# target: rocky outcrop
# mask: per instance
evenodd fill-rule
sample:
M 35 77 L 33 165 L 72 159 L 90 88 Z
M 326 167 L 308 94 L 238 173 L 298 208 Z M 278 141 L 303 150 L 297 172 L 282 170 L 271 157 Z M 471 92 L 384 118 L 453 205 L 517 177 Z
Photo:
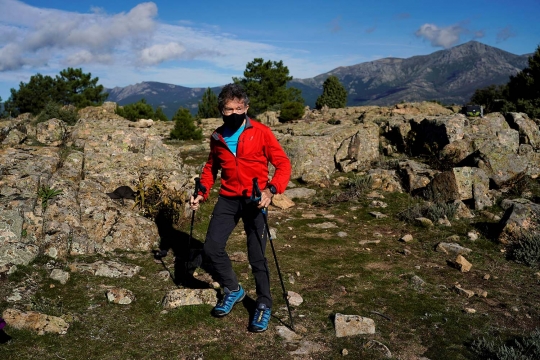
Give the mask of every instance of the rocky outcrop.
M 0 253 L 13 253 L 18 262 L 26 262 L 35 252 L 36 247 L 51 257 L 62 257 L 66 255 L 101 253 L 117 249 L 148 250 L 160 239 L 154 222 L 140 215 L 131 199 L 121 203 L 111 199 L 105 194 L 121 186 L 137 187 L 140 183 L 158 179 L 164 182 L 167 188 L 180 190 L 195 173 L 195 168 L 184 166 L 177 149 L 164 144 L 162 138 L 154 128 L 132 128 L 130 122 L 114 114 L 114 107 L 106 104 L 102 107 L 84 109 L 79 112 L 80 120 L 71 128 L 58 119 L 52 119 L 34 126 L 34 132 L 26 129 L 26 133 L 35 134 L 33 138 L 48 146 L 34 146 L 23 143 L 14 148 L 0 148 L 0 209 L 17 211 L 22 219 L 22 227 L 15 240 L 12 233 L 9 241 L 0 241 Z M 56 194 L 44 202 L 38 195 L 39 189 L 58 190 Z M 24 119 L 12 121 L 28 128 L 32 125 Z M 10 219 L 0 217 L 0 227 Z M 11 132 L 20 127 L 10 126 Z
M 35 125 L 28 114 L 0 123 L 0 264 L 28 264 L 40 252 L 54 258 L 69 255 L 104 253 L 118 249 L 148 250 L 160 239 L 155 223 L 140 214 L 133 200 L 112 200 L 107 194 L 122 186 L 136 189 L 152 181 L 160 181 L 169 189 L 181 190 L 198 172 L 195 166 L 184 166 L 181 151 L 207 152 L 209 148 L 207 139 L 198 144 L 174 146 L 165 143 L 174 124 L 154 121 L 149 127 L 131 127 L 132 123 L 115 114 L 116 104 L 106 103 L 100 107 L 90 107 L 79 111 L 79 121 L 71 127 L 56 119 Z M 292 178 L 323 186 L 329 185 L 330 175 L 336 172 L 358 172 L 370 177 L 373 188 L 389 192 L 402 191 L 426 195 L 432 200 L 456 202 L 465 207 L 463 201 L 479 210 L 493 203 L 495 189 L 510 186 L 525 176 L 540 177 L 539 127 L 523 113 L 511 113 L 505 118 L 499 113 L 489 114 L 483 118 L 469 118 L 434 103 L 412 103 L 386 107 L 367 106 L 307 111 L 304 120 L 279 124 L 275 113 L 265 113 L 261 118 L 270 125 L 292 162 Z M 439 162 L 438 168 L 434 161 L 430 165 L 414 160 L 403 160 L 399 152 L 430 155 Z M 222 123 L 222 119 L 202 119 L 200 126 L 207 137 Z M 375 167 L 381 163 L 381 149 L 384 154 L 401 157 L 392 166 Z M 49 191 L 50 196 L 37 195 Z M 279 204 L 284 208 L 294 204 Z

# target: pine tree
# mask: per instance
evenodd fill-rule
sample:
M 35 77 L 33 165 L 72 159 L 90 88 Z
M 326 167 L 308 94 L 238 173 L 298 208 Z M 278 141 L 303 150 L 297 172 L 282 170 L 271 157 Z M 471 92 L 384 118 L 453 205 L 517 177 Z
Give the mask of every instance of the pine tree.
M 218 99 L 214 92 L 208 87 L 203 95 L 201 100 L 198 104 L 198 112 L 196 117 L 199 119 L 213 118 L 217 118 L 221 116 L 218 106 Z
M 233 78 L 235 83 L 239 83 L 243 85 L 250 100 L 250 107 L 247 114 L 256 115 L 271 109 L 279 109 L 283 103 L 289 101 L 298 102 L 303 104 L 304 100 L 301 95 L 301 90 L 294 88 L 287 88 L 287 82 L 293 79 L 289 75 L 289 71 L 287 67 L 283 65 L 283 61 L 265 61 L 261 58 L 255 58 L 253 62 L 248 63 L 244 72 L 244 78 Z
M 528 67 L 524 69 L 515 75 L 510 77 L 510 81 L 507 85 L 508 89 L 508 100 L 513 103 L 516 111 L 526 113 L 532 118 L 540 118 L 540 46 L 538 46 L 534 54 L 529 58 Z
M 155 112 L 154 116 L 152 118 L 153 120 L 160 121 L 169 121 L 168 117 L 167 117 L 163 111 L 162 107 L 158 107 Z
M 175 123 L 174 129 L 170 133 L 171 138 L 175 139 L 184 140 L 200 140 L 202 137 L 202 129 L 197 129 L 194 124 L 194 120 L 189 110 L 185 108 L 180 107 L 173 117 L 172 119 Z
M 347 92 L 344 86 L 340 83 L 338 78 L 335 76 L 329 76 L 323 84 L 323 92 L 316 101 L 316 108 L 321 109 L 325 105 L 331 108 L 345 108 L 347 101 Z

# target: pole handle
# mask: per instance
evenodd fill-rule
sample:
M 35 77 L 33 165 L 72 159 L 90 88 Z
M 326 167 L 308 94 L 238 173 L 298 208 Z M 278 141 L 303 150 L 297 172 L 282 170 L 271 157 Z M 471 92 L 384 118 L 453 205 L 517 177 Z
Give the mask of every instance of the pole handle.
M 254 202 L 256 202 L 260 201 L 261 197 L 262 194 L 258 184 L 258 178 L 256 177 L 252 179 L 253 186 L 252 189 L 252 194 L 250 200 Z
M 195 180 L 195 187 L 193 195 L 193 198 L 196 198 L 200 189 L 201 189 L 200 179 L 201 178 L 197 177 L 193 180 Z

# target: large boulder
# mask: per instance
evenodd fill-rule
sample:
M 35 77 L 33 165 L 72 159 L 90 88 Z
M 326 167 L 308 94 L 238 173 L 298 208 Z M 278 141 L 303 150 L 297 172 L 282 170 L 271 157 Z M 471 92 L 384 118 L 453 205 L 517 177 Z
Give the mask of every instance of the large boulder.
M 460 114 L 455 114 L 450 116 L 430 117 L 425 119 L 420 122 L 411 122 L 411 130 L 409 146 L 414 154 L 426 154 L 435 155 L 448 144 L 458 140 L 463 139 L 465 133 L 466 117 Z
M 429 199 L 436 201 L 442 201 L 444 202 L 458 200 L 468 200 L 474 198 L 476 188 L 476 196 L 479 198 L 487 195 L 489 188 L 489 178 L 482 169 L 470 167 L 457 167 L 457 168 L 437 174 L 429 184 L 426 189 L 426 194 Z M 482 188 L 485 193 L 479 193 Z
M 67 127 L 65 123 L 61 120 L 54 118 L 48 120 L 44 122 L 38 123 L 36 129 L 36 136 L 38 141 L 43 144 L 50 146 L 59 146 L 63 145 L 64 141 L 67 136 Z
M 350 138 L 360 130 L 361 126 L 341 125 L 332 125 L 322 122 L 299 122 L 285 125 L 276 130 L 287 133 L 283 136 L 279 136 L 280 142 L 291 161 L 292 167 L 292 173 L 291 177 L 294 179 L 300 179 L 306 182 L 315 183 L 328 179 L 330 174 L 336 169 L 334 158 L 336 152 L 341 145 L 345 140 Z
M 505 209 L 505 213 L 499 223 L 501 230 L 498 239 L 502 244 L 512 245 L 517 243 L 523 238 L 526 233 L 538 233 L 540 230 L 540 205 L 532 202 L 526 199 L 506 199 L 501 202 L 501 206 Z
M 399 163 L 399 174 L 402 180 L 403 185 L 405 190 L 410 193 L 414 193 L 426 187 L 431 181 L 434 177 L 439 171 L 434 170 L 425 164 L 412 160 L 407 160 Z
M 511 112 L 506 115 L 506 119 L 511 127 L 519 132 L 520 142 L 522 144 L 530 144 L 534 150 L 540 150 L 540 130 L 537 124 L 533 120 L 529 119 L 528 115 L 524 113 L 519 113 Z
M 368 123 L 359 125 L 355 134 L 349 138 L 342 141 L 335 155 L 335 162 L 338 166 L 338 169 L 344 172 L 363 170 L 369 169 L 371 162 L 379 158 L 379 127 L 373 123 Z

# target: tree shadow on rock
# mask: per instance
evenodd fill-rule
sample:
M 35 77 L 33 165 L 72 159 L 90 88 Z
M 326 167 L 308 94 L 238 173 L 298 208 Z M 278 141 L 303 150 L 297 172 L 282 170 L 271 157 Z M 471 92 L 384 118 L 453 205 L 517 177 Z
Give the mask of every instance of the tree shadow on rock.
M 171 277 L 176 285 L 194 289 L 210 288 L 209 284 L 203 281 L 196 279 L 193 275 L 197 268 L 201 268 L 212 275 L 212 269 L 203 252 L 203 242 L 194 238 L 190 239 L 190 235 L 187 233 L 174 228 L 171 217 L 167 216 L 166 211 L 160 211 L 155 218 L 155 222 L 157 226 L 160 238 L 159 251 L 154 251 L 154 257 L 159 260 L 166 256 L 171 249 L 175 258 L 174 265 L 174 276 L 162 261 L 163 266 L 171 273 Z

